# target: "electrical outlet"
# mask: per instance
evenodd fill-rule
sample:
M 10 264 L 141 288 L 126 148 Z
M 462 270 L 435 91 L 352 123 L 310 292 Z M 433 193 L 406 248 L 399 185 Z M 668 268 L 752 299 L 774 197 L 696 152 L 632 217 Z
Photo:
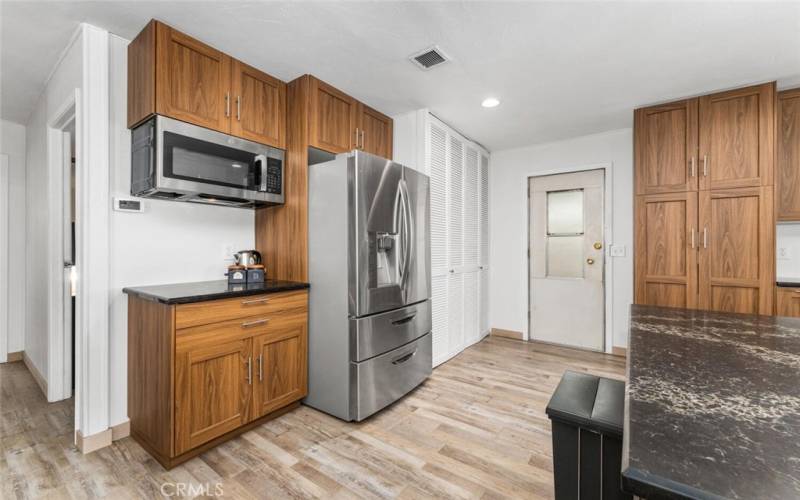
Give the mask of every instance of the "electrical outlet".
M 222 259 L 226 262 L 232 263 L 234 260 L 233 254 L 235 254 L 234 245 L 230 243 L 222 245 Z
M 626 255 L 626 246 L 624 245 L 612 245 L 610 248 L 610 256 L 613 257 L 625 257 Z
M 789 247 L 779 247 L 777 253 L 777 259 L 783 260 L 787 260 L 791 258 L 790 254 L 790 250 Z

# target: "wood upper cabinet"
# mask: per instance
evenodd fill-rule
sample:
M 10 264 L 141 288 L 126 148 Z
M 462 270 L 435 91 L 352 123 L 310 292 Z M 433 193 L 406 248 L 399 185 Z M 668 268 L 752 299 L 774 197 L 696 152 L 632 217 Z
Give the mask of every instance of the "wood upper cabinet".
M 294 321 L 278 327 L 271 327 L 269 333 L 254 338 L 254 357 L 257 367 L 257 381 L 254 387 L 254 418 L 260 417 L 301 398 L 307 393 L 307 327 L 305 322 Z
M 756 314 L 772 314 L 772 303 L 774 284 L 774 238 L 773 193 L 771 185 L 756 187 L 700 192 L 699 224 L 702 241 L 699 253 L 700 284 L 699 295 L 699 306 L 703 309 Z
M 393 148 L 393 120 L 387 116 L 365 105 L 360 104 L 359 109 L 359 117 L 360 117 L 358 130 L 359 138 L 359 148 L 369 153 L 385 158 L 392 158 Z
M 697 249 L 698 243 L 697 226 L 697 193 L 684 192 L 637 196 L 635 211 L 635 240 L 636 250 L 635 273 L 635 302 L 639 304 L 656 305 L 669 307 L 694 308 L 697 304 Z
M 800 288 L 777 287 L 776 294 L 776 315 L 781 316 L 800 317 Z
M 334 153 L 340 153 L 350 151 L 356 147 L 358 122 L 358 101 L 328 84 L 313 77 L 309 77 L 309 101 L 308 142 L 310 146 Z
M 782 220 L 800 221 L 800 89 L 794 89 L 778 93 L 777 106 L 778 121 L 777 146 L 776 185 L 777 195 L 777 219 Z
M 689 99 L 673 103 L 637 109 L 634 114 L 634 149 L 636 194 L 653 194 L 669 192 L 697 191 L 698 182 L 697 140 L 698 99 Z
M 156 113 L 207 128 L 284 149 L 286 145 L 286 84 L 158 21 L 152 20 L 128 47 L 128 127 L 133 127 Z
M 275 145 L 283 149 L 286 141 L 286 83 L 239 61 L 233 60 L 232 64 L 231 123 L 231 134 L 257 142 Z
M 700 179 L 700 189 L 724 189 L 753 186 L 773 185 L 775 127 L 775 82 L 765 84 L 708 95 L 699 98 L 699 154 L 701 174 Z
M 175 376 L 176 380 L 176 434 L 175 451 L 180 454 L 227 433 L 247 423 L 250 419 L 251 386 L 249 381 L 252 375 L 251 340 L 239 339 L 227 343 L 201 342 L 196 345 L 188 345 L 176 352 Z
M 230 57 L 221 52 L 161 23 L 156 24 L 156 113 L 205 127 L 225 132 L 229 132 L 230 126 L 229 118 L 226 112 L 226 97 L 230 89 Z
M 334 153 L 340 153 L 358 149 L 386 158 L 392 159 L 393 131 L 393 119 L 358 101 L 328 84 L 312 76 L 308 76 L 309 82 L 308 125 L 308 142 L 310 146 Z

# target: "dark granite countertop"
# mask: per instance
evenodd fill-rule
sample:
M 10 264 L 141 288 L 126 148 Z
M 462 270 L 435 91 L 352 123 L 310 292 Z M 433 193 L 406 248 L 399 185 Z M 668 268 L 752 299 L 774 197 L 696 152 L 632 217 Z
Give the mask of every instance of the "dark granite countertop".
M 227 280 L 210 281 L 124 288 L 122 292 L 167 304 L 181 304 L 198 302 L 235 297 L 271 293 L 309 288 L 309 283 L 268 279 L 263 283 L 240 285 L 229 285 Z
M 779 287 L 800 287 L 800 280 L 785 280 L 781 281 L 777 281 L 776 284 Z
M 800 498 L 800 319 L 642 306 L 634 305 L 631 310 L 623 453 L 623 488 L 644 498 L 687 498 L 777 499 Z

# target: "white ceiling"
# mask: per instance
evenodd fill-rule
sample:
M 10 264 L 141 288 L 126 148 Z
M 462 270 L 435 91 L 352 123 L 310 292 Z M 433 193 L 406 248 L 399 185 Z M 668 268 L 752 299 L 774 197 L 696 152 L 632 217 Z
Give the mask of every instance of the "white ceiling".
M 309 72 L 390 115 L 425 107 L 492 151 L 630 126 L 633 107 L 714 90 L 775 79 L 784 87 L 800 83 L 800 2 L 771 3 L 617 2 L 338 2 L 304 3 L 280 2 L 8 2 L 0 3 L 1 30 L 0 39 L 0 117 L 25 123 L 51 69 L 79 22 L 89 22 L 130 40 L 153 16 L 286 81 Z M 455 61 L 425 73 L 407 61 L 408 55 L 436 43 Z M 486 110 L 479 103 L 490 94 L 502 100 L 500 107 Z

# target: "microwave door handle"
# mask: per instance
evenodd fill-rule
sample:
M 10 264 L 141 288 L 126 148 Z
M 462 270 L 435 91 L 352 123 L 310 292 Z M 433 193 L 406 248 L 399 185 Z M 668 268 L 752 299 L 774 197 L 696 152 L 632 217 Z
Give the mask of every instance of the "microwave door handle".
M 257 189 L 262 192 L 267 192 L 267 159 L 264 154 L 260 154 L 255 157 L 255 163 L 260 165 L 260 185 Z

